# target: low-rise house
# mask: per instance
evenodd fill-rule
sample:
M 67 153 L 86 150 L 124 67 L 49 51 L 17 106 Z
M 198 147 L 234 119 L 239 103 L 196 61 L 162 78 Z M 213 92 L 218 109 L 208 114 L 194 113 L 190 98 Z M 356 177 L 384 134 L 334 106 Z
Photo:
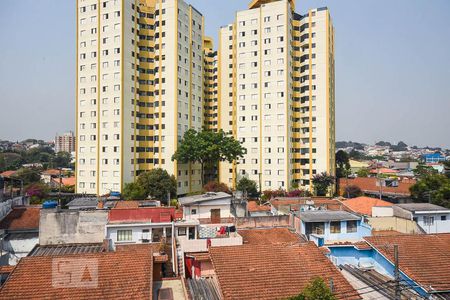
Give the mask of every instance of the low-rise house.
M 0 221 L 0 229 L 2 232 L 1 237 L 1 250 L 2 254 L 0 262 L 0 265 L 15 265 L 23 257 L 27 256 L 32 249 L 39 243 L 39 220 L 40 208 L 36 207 L 24 207 L 13 207 L 11 211 Z
M 313 278 L 320 277 L 332 285 L 332 291 L 337 299 L 361 299 L 357 292 L 316 246 L 312 243 L 299 243 L 295 244 L 249 244 L 240 246 L 224 247 L 212 247 L 209 251 L 219 287 L 220 299 L 239 299 L 243 300 L 250 299 L 285 299 L 298 295 Z
M 42 209 L 40 214 L 39 241 L 40 245 L 70 244 L 87 243 L 102 243 L 105 237 L 105 227 L 108 221 L 108 210 L 70 210 L 48 209 Z
M 405 178 L 401 180 L 394 178 L 384 178 L 380 179 L 375 177 L 357 177 L 355 178 L 342 178 L 338 179 L 339 181 L 340 194 L 345 196 L 345 188 L 348 186 L 356 186 L 360 188 L 365 195 L 370 196 L 379 197 L 381 193 L 383 199 L 390 199 L 395 200 L 408 199 L 411 195 L 409 188 L 417 182 L 412 179 Z
M 49 184 L 51 183 L 52 179 L 61 177 L 64 175 L 63 172 L 57 169 L 47 169 L 49 170 L 42 171 L 41 176 L 40 174 L 41 179 L 44 183 Z
M 110 251 L 91 253 L 34 256 L 23 258 L 13 271 L 9 275 L 7 280 L 0 290 L 0 299 L 153 299 L 163 299 L 157 297 L 162 293 L 172 294 L 174 299 L 185 299 L 185 289 L 180 280 L 175 278 L 166 282 L 160 275 L 161 266 L 167 258 L 161 255 L 150 245 L 139 245 L 139 247 L 133 246 L 123 246 L 115 251 Z
M 450 233 L 450 209 L 445 208 L 440 206 L 428 203 L 408 203 L 406 204 L 398 204 L 394 206 L 394 214 L 416 222 L 426 233 Z
M 374 207 L 391 207 L 394 205 L 390 202 L 389 202 L 375 198 L 363 196 L 359 197 L 358 197 L 342 201 L 343 204 L 347 207 L 354 212 L 364 216 L 372 216 L 372 211 Z
M 60 187 L 71 187 L 75 186 L 76 182 L 76 178 L 74 176 L 72 177 L 53 178 L 52 178 L 49 184 L 51 187 L 56 189 Z
M 247 206 L 247 208 L 248 216 L 252 217 L 265 216 L 270 216 L 271 214 L 271 207 L 267 205 L 260 205 L 255 201 L 248 201 Z
M 183 210 L 183 218 L 186 220 L 204 220 L 208 223 L 214 223 L 218 224 L 224 222 L 224 220 L 233 218 L 231 211 L 232 195 L 222 192 L 209 192 L 205 194 L 183 197 L 178 199 L 179 202 Z
M 171 239 L 175 228 L 174 222 L 176 209 L 173 207 L 159 207 L 157 208 L 136 208 L 110 209 L 108 217 L 108 222 L 106 225 L 106 238 L 111 240 L 114 249 L 116 245 L 125 244 L 135 244 L 158 243 L 166 239 Z M 194 234 L 196 230 L 189 230 Z
M 319 210 L 315 211 L 305 211 L 296 213 L 300 220 L 300 232 L 306 236 L 310 241 L 314 241 L 318 246 L 322 246 L 325 244 L 330 244 L 338 242 L 352 241 L 353 242 L 361 240 L 363 237 L 371 235 L 371 228 L 369 224 L 364 223 L 361 216 L 345 211 L 338 211 Z
M 345 210 L 346 208 L 339 199 L 328 198 L 320 197 L 276 197 L 270 201 L 271 207 L 271 211 L 272 215 L 287 215 L 294 211 L 300 211 L 323 210 Z
M 400 284 L 403 296 L 407 291 L 411 296 L 407 299 L 450 299 L 450 234 L 436 234 L 414 235 L 403 234 L 401 235 L 371 236 L 365 238 L 367 245 L 334 245 L 328 246 L 330 259 L 338 266 L 349 270 L 363 278 L 368 272 L 372 272 L 370 284 L 379 284 L 379 282 L 374 282 L 372 278 L 383 277 L 385 282 L 394 280 L 395 271 L 394 245 L 398 245 L 398 260 L 401 280 Z

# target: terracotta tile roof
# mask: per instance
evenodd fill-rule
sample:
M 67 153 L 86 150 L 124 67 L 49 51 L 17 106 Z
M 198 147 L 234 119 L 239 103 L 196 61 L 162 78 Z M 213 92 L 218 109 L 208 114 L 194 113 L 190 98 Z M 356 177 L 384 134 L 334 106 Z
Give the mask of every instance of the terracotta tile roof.
M 60 172 L 58 169 L 49 169 L 44 171 L 43 170 L 42 175 L 59 176 Z M 63 171 L 60 173 L 64 173 Z
M 210 248 L 211 258 L 224 299 L 238 299 L 242 300 L 251 299 L 283 299 L 299 294 L 306 285 L 315 277 L 320 276 L 327 282 L 332 278 L 335 289 L 335 293 L 338 299 L 360 299 L 360 296 L 350 297 L 358 294 L 337 269 L 313 243 L 304 243 L 292 245 L 277 245 L 251 244 L 239 246 L 214 247 Z M 350 292 L 344 296 L 343 292 Z
M 0 299 L 152 299 L 152 275 L 153 271 L 152 252 L 151 248 L 140 248 L 127 251 L 107 252 L 88 254 L 78 254 L 59 256 L 49 256 L 27 257 L 21 259 L 16 267 L 0 290 Z M 84 288 L 68 287 L 54 287 L 53 277 L 53 264 L 57 258 L 65 259 L 78 272 L 86 271 L 86 260 L 98 261 L 98 280 L 96 285 Z M 90 268 L 91 274 L 96 271 Z
M 62 179 L 61 177 L 61 182 L 63 186 L 74 186 L 76 183 L 76 178 L 74 177 L 63 177 Z M 60 178 L 52 178 L 52 182 L 55 184 L 59 185 L 60 181 Z
M 359 197 L 346 200 L 343 201 L 344 205 L 351 209 L 353 211 L 360 214 L 370 216 L 372 215 L 372 207 L 377 206 L 393 206 L 393 204 L 389 202 L 382 200 L 374 198 L 362 196 L 363 197 Z
M 364 192 L 380 193 L 380 188 L 377 184 L 377 178 L 373 177 L 359 177 L 355 178 L 348 178 L 350 179 L 343 178 L 339 179 L 340 193 L 343 194 L 347 185 L 353 185 L 357 186 Z M 383 193 L 396 195 L 403 196 L 410 196 L 409 188 L 417 182 L 412 179 L 405 179 L 399 181 L 398 187 L 390 187 L 382 186 Z
M 270 229 L 256 229 L 242 230 L 238 230 L 239 235 L 241 235 L 243 239 L 243 244 L 273 244 L 292 243 L 296 243 L 303 242 L 298 235 L 293 233 L 287 228 L 272 228 Z
M 268 206 L 262 205 L 258 205 L 256 201 L 248 201 L 248 203 L 247 208 L 249 212 L 258 212 L 271 211 L 271 208 Z
M 392 169 L 386 168 L 380 168 L 378 169 L 374 169 L 370 170 L 370 173 L 375 174 L 379 173 L 382 174 L 395 174 L 399 172 L 400 171 Z
M 0 222 L 0 229 L 11 230 L 35 230 L 39 229 L 40 208 L 36 207 L 14 207 L 8 214 L 7 216 L 3 218 Z
M 171 222 L 175 217 L 175 207 L 156 207 L 154 208 L 135 208 L 111 209 L 109 212 L 109 223 L 135 223 L 150 222 L 154 223 Z
M 0 274 L 8 274 L 12 272 L 15 268 L 17 266 L 13 265 L 15 266 L 11 266 L 7 265 L 9 266 L 0 266 Z
M 191 257 L 192 257 L 197 261 L 209 261 L 211 260 L 210 256 L 208 252 L 200 252 L 194 253 L 190 252 L 192 253 L 186 253 L 186 256 Z
M 405 234 L 394 236 L 378 236 L 366 237 L 367 242 L 393 263 L 394 261 L 394 244 L 399 245 L 399 264 L 400 270 L 428 291 L 446 291 L 450 290 L 450 234 L 434 234 L 414 235 Z
M 116 209 L 133 208 L 138 208 L 139 206 L 139 201 L 131 200 L 128 200 L 124 201 L 117 201 L 115 204 L 114 208 Z
M 398 231 L 392 230 L 372 230 L 372 236 L 384 236 L 388 235 L 388 236 L 404 234 Z
M 5 171 L 1 173 L 0 172 L 0 176 L 5 177 L 10 177 L 14 175 L 17 171 L 11 170 L 9 171 Z

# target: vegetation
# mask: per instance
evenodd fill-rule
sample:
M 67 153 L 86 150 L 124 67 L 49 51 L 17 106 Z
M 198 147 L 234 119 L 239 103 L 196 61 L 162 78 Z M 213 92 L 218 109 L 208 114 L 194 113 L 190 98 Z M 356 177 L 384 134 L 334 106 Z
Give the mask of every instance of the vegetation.
M 203 190 L 206 192 L 223 192 L 231 194 L 231 191 L 229 187 L 224 183 L 223 183 L 216 181 L 209 181 L 203 188 Z
M 318 174 L 313 177 L 312 181 L 316 197 L 317 196 L 326 196 L 328 193 L 330 188 L 335 182 L 335 177 L 331 175 L 329 175 L 325 172 Z
M 430 166 L 424 165 L 426 164 L 420 163 L 422 164 L 417 165 L 416 169 L 413 170 L 414 175 L 418 178 L 420 179 L 430 175 L 436 174 L 438 173 L 437 170 L 436 170 Z
M 350 170 L 350 165 L 349 156 L 346 151 L 340 150 L 336 152 L 336 159 L 335 157 L 336 163 L 336 177 L 339 178 L 344 178 L 350 175 L 351 171 Z
M 290 300 L 338 300 L 333 294 L 331 290 L 327 285 L 323 279 L 319 277 L 316 277 L 307 285 L 299 295 L 293 297 L 287 298 Z
M 440 174 L 433 174 L 435 173 L 427 174 L 425 173 L 419 177 L 417 183 L 410 187 L 411 196 L 415 202 L 428 202 L 448 208 L 450 208 L 450 179 L 448 176 Z
M 41 203 L 43 199 L 47 198 L 50 191 L 49 187 L 45 184 L 40 182 L 36 183 L 35 183 L 28 185 L 25 189 L 25 194 L 30 197 L 30 203 L 33 204 L 39 204 Z
M 23 181 L 23 185 L 25 186 L 30 184 L 39 182 L 41 178 L 40 175 L 41 170 L 37 168 L 20 168 L 12 177 L 15 179 Z
M 201 166 L 201 184 L 204 185 L 205 177 L 204 179 L 205 166 L 210 164 L 213 165 L 217 165 L 219 161 L 225 161 L 232 162 L 244 156 L 245 148 L 242 147 L 240 142 L 236 140 L 231 136 L 226 135 L 223 130 L 216 132 L 205 130 L 198 132 L 190 128 L 185 134 L 177 150 L 172 156 L 172 160 L 176 160 L 182 163 L 199 163 Z
M 357 176 L 360 177 L 368 177 L 370 174 L 370 170 L 367 168 L 362 168 L 356 172 Z
M 135 200 L 145 199 L 149 196 L 156 199 L 161 200 L 166 200 L 167 204 L 169 201 L 168 195 L 176 195 L 176 190 L 177 190 L 175 177 L 168 174 L 167 171 L 160 168 L 157 168 L 140 174 L 137 179 L 136 182 L 132 183 L 126 184 L 123 190 L 123 194 L 124 198 L 129 199 L 137 199 Z
M 345 187 L 343 196 L 347 198 L 355 198 L 363 195 L 362 189 L 355 185 L 349 185 Z
M 247 197 L 255 198 L 259 197 L 258 186 L 256 182 L 247 178 L 248 177 L 242 177 L 238 182 L 236 188 L 237 190 L 247 194 L 249 196 Z

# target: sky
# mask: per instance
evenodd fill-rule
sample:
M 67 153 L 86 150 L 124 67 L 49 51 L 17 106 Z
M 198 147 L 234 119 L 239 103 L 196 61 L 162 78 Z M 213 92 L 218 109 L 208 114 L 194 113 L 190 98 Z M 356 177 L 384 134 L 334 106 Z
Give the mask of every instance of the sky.
M 450 147 L 450 0 L 327 0 L 297 0 L 296 11 L 302 15 L 310 8 L 327 6 L 330 10 L 335 28 L 336 96 L 336 139 L 370 143 L 382 140 L 396 143 L 401 140 L 410 145 Z M 75 129 L 75 91 L 76 13 L 74 0 L 2 0 L 0 12 L 0 139 L 21 140 L 28 138 L 53 139 L 55 134 Z M 250 0 L 187 0 L 205 16 L 205 33 L 217 40 L 218 28 L 232 22 L 236 11 L 245 9 Z

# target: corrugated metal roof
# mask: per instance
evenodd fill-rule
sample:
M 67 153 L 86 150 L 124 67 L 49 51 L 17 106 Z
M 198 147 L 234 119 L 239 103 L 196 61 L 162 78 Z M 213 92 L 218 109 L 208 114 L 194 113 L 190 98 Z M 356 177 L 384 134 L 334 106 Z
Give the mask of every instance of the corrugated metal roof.
M 72 254 L 95 253 L 104 252 L 103 244 L 99 243 L 94 243 L 92 244 L 71 244 L 57 245 L 37 246 L 30 252 L 28 256 L 50 256 L 59 255 Z
M 359 220 L 362 218 L 361 217 L 345 211 L 335 211 L 320 210 L 316 211 L 308 211 L 300 212 L 299 215 L 300 219 L 305 222 L 319 222 L 338 221 L 355 220 Z

